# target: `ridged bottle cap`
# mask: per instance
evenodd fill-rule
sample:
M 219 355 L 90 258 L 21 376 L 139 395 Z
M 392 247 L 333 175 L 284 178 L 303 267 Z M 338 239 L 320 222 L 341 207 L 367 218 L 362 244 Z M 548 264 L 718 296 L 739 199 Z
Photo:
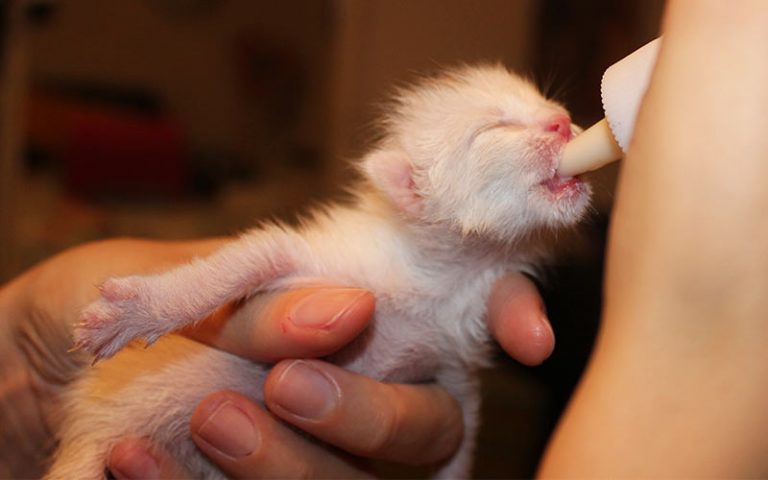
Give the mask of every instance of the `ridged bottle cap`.
M 658 52 L 661 38 L 657 38 L 610 67 L 604 73 L 601 84 L 601 93 L 603 108 L 610 127 L 619 146 L 626 152 L 630 143 L 639 107 L 647 89 Z

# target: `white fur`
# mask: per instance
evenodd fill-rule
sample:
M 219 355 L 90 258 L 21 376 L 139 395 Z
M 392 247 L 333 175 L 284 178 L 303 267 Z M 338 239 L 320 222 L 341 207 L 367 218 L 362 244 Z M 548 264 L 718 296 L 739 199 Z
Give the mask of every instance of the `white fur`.
M 261 401 L 261 383 L 268 368 L 200 345 L 178 336 L 168 336 L 147 350 L 121 347 L 140 336 L 152 342 L 167 333 L 199 320 L 224 303 L 266 290 L 319 281 L 370 289 L 377 297 L 375 320 L 361 337 L 329 360 L 381 380 L 396 382 L 436 381 L 456 397 L 464 410 L 465 436 L 458 453 L 437 472 L 443 479 L 468 476 L 478 422 L 479 400 L 475 370 L 488 364 L 490 339 L 485 320 L 487 300 L 493 283 L 507 271 L 531 271 L 547 253 L 550 229 L 575 224 L 585 211 L 590 189 L 579 181 L 566 188 L 548 188 L 544 182 L 554 177 L 561 149 L 568 137 L 549 130 L 553 120 L 567 115 L 562 107 L 542 97 L 533 86 L 497 65 L 455 69 L 400 92 L 382 123 L 385 129 L 378 147 L 363 159 L 361 171 L 366 178 L 351 204 L 331 206 L 298 229 L 275 225 L 254 229 L 212 255 L 163 274 L 112 279 L 101 286 L 102 298 L 85 310 L 76 337 L 78 345 L 102 357 L 116 356 L 87 371 L 72 389 L 67 419 L 60 434 L 61 446 L 48 478 L 100 478 L 110 448 L 124 435 L 149 436 L 183 462 L 196 476 L 217 477 L 222 473 L 196 451 L 186 429 L 192 410 L 203 396 L 219 389 L 234 389 Z

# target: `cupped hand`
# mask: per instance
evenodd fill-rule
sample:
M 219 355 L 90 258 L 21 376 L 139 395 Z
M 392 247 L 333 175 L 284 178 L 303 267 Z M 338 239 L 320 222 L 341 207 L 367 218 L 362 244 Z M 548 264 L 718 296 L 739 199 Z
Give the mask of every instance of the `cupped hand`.
M 278 361 L 265 381 L 265 401 L 268 411 L 236 392 L 216 392 L 205 398 L 193 414 L 190 427 L 193 439 L 201 450 L 228 475 L 234 478 L 322 478 L 363 477 L 369 475 L 358 458 L 383 460 L 410 465 L 432 465 L 448 458 L 458 446 L 464 432 L 461 413 L 457 401 L 435 384 L 413 385 L 381 383 L 318 360 L 306 360 L 330 353 L 344 345 L 365 327 L 374 309 L 374 297 L 363 290 L 319 287 L 294 290 L 258 297 L 235 312 L 224 312 L 224 318 L 214 318 L 206 329 L 191 334 L 208 344 L 259 360 Z M 489 327 L 500 345 L 514 358 L 527 365 L 542 363 L 554 349 L 554 337 L 537 290 L 531 281 L 519 274 L 510 274 L 497 282 L 489 301 Z M 177 478 L 184 469 L 164 452 L 150 448 L 145 439 L 127 439 L 115 448 L 108 467 L 119 478 Z M 285 424 L 295 426 L 337 450 L 332 450 L 298 434 Z

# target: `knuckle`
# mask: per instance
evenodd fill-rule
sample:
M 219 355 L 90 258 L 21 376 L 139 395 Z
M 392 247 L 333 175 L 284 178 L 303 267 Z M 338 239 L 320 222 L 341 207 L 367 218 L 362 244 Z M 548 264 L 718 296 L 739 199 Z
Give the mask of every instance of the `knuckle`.
M 354 454 L 415 465 L 429 464 L 449 458 L 456 452 L 464 437 L 464 415 L 461 407 L 456 399 L 438 387 L 425 396 L 423 389 L 415 396 L 413 391 L 405 392 L 408 386 L 389 385 L 392 393 L 371 420 L 370 427 L 356 444 Z
M 301 455 L 301 447 L 286 441 L 286 437 L 272 426 L 264 425 L 261 431 L 262 440 L 254 450 L 237 461 L 237 465 L 231 468 L 226 472 L 237 478 L 267 479 L 288 478 L 300 480 L 322 478 L 317 465 Z M 275 445 L 281 446 L 275 449 Z
M 373 426 L 368 435 L 361 439 L 361 453 L 368 456 L 382 456 L 391 450 L 398 440 L 400 436 L 402 420 L 402 405 L 395 395 L 393 401 L 389 402 L 387 407 L 379 410 L 373 420 Z
M 453 455 L 459 447 L 464 437 L 465 423 L 464 425 L 465 416 L 462 408 L 457 399 L 438 387 L 434 387 L 432 397 L 429 402 L 433 407 L 429 410 L 431 414 L 423 433 L 424 438 L 428 439 L 421 450 L 421 459 L 426 462 L 435 462 L 445 460 Z
M 461 415 L 450 415 L 450 420 L 442 426 L 442 433 L 436 437 L 436 441 L 433 444 L 433 458 L 437 461 L 441 461 L 450 457 L 459 447 L 462 441 L 464 434 L 464 423 Z

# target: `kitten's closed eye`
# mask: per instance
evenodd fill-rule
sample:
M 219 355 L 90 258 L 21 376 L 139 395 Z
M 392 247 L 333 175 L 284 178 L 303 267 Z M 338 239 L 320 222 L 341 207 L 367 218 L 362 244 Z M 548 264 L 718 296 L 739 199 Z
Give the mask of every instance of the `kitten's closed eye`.
M 499 129 L 506 129 L 518 131 L 523 131 L 528 127 L 522 123 L 507 121 L 498 121 L 481 127 L 477 129 L 470 139 L 470 144 L 479 136 L 487 132 Z
M 562 114 L 555 114 L 551 117 L 540 124 L 528 124 L 516 121 L 506 120 L 497 121 L 481 127 L 476 131 L 472 138 L 473 139 L 485 132 L 492 130 L 501 129 L 520 131 L 528 129 L 539 129 L 545 132 L 556 133 L 560 135 L 567 141 L 574 136 L 581 132 L 581 128 L 572 124 L 568 115 Z

